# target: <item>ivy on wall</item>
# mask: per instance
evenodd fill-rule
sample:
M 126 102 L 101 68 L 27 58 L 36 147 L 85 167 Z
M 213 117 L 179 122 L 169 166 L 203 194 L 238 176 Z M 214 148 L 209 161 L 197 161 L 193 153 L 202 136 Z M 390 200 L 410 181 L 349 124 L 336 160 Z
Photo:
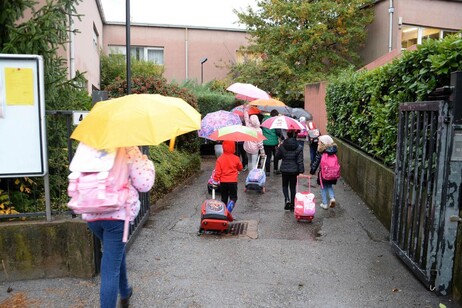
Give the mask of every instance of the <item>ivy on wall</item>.
M 326 108 L 328 116 L 328 130 L 332 135 L 355 145 L 364 152 L 381 161 L 387 166 L 392 167 L 395 161 L 398 123 L 398 107 L 401 102 L 425 101 L 429 94 L 437 88 L 449 85 L 451 72 L 462 70 L 462 40 L 459 34 L 450 36 L 442 40 L 427 40 L 417 47 L 417 51 L 404 51 L 402 56 L 391 63 L 370 71 L 359 71 L 347 70 L 330 80 L 327 88 L 326 99 Z

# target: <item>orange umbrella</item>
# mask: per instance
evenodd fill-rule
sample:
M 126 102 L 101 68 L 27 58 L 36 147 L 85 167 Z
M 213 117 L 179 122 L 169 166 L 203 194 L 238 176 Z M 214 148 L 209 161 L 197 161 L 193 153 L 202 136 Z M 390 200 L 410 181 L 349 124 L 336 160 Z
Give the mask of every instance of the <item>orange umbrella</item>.
M 232 110 L 231 108 L 231 112 L 236 114 L 240 116 L 241 117 L 243 117 L 244 113 L 244 109 L 245 107 L 244 105 L 240 105 L 236 107 L 235 106 Z M 254 106 L 250 106 L 250 107 L 248 110 L 248 114 L 251 115 L 256 114 L 260 114 L 261 112 L 258 108 Z
M 273 98 L 268 98 L 270 99 L 258 99 L 250 102 L 249 105 L 260 106 L 286 106 L 286 104 L 278 100 Z

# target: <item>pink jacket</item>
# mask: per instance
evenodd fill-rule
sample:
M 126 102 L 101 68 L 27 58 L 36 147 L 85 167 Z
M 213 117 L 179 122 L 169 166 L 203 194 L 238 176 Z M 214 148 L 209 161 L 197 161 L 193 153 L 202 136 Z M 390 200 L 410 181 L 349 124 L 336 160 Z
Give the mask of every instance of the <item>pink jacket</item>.
M 250 154 L 258 154 L 258 153 L 263 151 L 264 150 L 263 141 L 256 142 L 254 141 L 245 141 L 243 146 L 245 151 Z M 257 116 L 255 115 L 250 116 L 249 120 L 249 115 L 247 110 L 248 109 L 244 108 L 244 117 L 245 123 L 247 127 L 251 127 L 257 131 L 261 133 L 262 133 L 262 129 L 260 127 L 260 122 Z
M 147 158 L 147 156 L 141 153 L 138 147 L 130 147 L 126 150 L 129 167 L 129 194 L 127 202 L 130 206 L 130 221 L 133 221 L 138 215 L 140 208 L 140 204 L 138 191 L 141 192 L 147 192 L 153 187 L 155 179 L 155 169 L 152 161 Z M 82 219 L 86 221 L 109 220 L 125 220 L 126 216 L 126 207 L 121 207 L 119 210 L 112 212 L 100 214 L 82 214 Z

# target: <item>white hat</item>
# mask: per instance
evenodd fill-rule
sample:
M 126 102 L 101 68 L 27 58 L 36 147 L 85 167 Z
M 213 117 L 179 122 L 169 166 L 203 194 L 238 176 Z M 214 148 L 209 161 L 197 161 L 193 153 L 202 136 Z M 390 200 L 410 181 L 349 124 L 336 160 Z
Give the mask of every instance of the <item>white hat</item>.
M 302 115 L 299 119 L 299 122 L 306 122 L 306 118 L 303 116 Z
M 319 137 L 319 141 L 325 145 L 328 145 L 333 143 L 334 142 L 332 138 L 328 135 L 323 135 Z

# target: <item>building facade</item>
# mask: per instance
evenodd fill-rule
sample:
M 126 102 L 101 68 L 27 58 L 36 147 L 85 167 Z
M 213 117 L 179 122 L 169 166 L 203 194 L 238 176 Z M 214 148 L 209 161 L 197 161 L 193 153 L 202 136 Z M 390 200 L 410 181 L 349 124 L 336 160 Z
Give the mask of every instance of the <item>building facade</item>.
M 424 0 L 378 0 L 374 5 L 375 19 L 367 28 L 367 35 L 365 46 L 360 53 L 363 65 L 366 65 L 386 55 L 391 52 L 400 53 L 401 49 L 406 49 L 422 42 L 423 40 L 431 38 L 442 38 L 449 34 L 462 30 L 462 1 Z
M 246 30 L 203 27 L 194 27 L 170 25 L 140 24 L 132 24 L 130 28 L 130 42 L 132 55 L 138 59 L 148 60 L 164 66 L 164 77 L 169 81 L 182 82 L 186 80 L 195 80 L 199 83 L 222 79 L 226 77 L 229 71 L 229 66 L 239 61 L 239 48 L 248 44 Z M 104 54 L 126 54 L 126 26 L 122 23 L 106 23 L 104 27 L 103 50 Z

